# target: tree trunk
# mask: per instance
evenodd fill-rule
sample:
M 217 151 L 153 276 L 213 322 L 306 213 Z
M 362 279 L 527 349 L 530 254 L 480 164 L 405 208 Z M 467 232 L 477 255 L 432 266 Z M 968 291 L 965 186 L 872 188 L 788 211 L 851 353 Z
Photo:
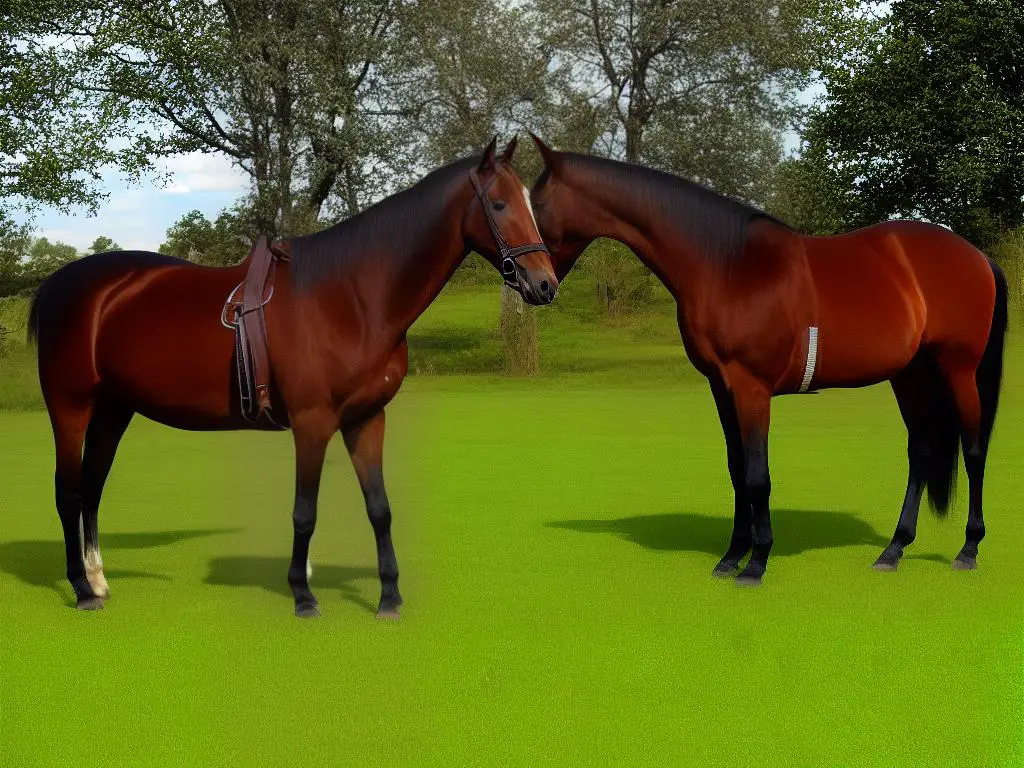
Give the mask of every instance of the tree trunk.
M 626 161 L 632 163 L 639 163 L 642 157 L 644 132 L 651 117 L 651 110 L 646 88 L 647 70 L 647 65 L 636 62 L 632 73 L 625 124 L 626 152 Z
M 503 340 L 508 369 L 511 374 L 526 376 L 536 375 L 539 371 L 538 323 L 536 315 L 517 292 L 503 284 L 501 291 L 500 327 Z

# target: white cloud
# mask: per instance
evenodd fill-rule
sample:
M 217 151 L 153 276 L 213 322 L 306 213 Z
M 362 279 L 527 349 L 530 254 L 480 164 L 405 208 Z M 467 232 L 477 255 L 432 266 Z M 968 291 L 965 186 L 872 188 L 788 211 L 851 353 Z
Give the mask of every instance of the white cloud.
M 248 187 L 248 177 L 239 167 L 223 156 L 196 152 L 171 157 L 158 163 L 158 169 L 169 174 L 171 182 L 161 190 L 168 194 L 186 194 L 194 192 L 231 191 L 240 194 Z
M 126 249 L 154 250 L 163 242 L 167 229 L 188 211 L 198 210 L 211 219 L 241 196 L 249 187 L 248 179 L 243 172 L 222 156 L 194 153 L 168 158 L 158 164 L 159 175 L 144 179 L 138 184 L 130 184 L 124 176 L 111 169 L 104 173 L 100 186 L 109 196 L 93 217 L 84 209 L 63 213 L 47 208 L 40 210 L 32 220 L 35 235 L 70 244 L 84 252 L 99 234 L 109 236 Z M 16 214 L 16 220 L 26 220 L 27 214 Z
M 73 246 L 80 251 L 85 250 L 92 243 L 96 236 L 90 237 L 88 233 L 83 232 L 72 227 L 61 227 L 59 228 L 47 228 L 42 230 L 37 233 L 39 237 L 45 238 L 53 242 L 59 241 Z

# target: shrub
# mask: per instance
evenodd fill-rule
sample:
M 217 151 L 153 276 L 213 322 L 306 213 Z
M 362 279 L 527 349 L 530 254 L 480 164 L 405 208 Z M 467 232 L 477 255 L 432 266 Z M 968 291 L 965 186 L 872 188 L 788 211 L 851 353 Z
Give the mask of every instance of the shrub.
M 1011 295 L 1011 302 L 1024 297 L 1024 229 L 1010 230 L 993 245 L 987 249 L 987 254 L 1003 268 L 1009 282 Z

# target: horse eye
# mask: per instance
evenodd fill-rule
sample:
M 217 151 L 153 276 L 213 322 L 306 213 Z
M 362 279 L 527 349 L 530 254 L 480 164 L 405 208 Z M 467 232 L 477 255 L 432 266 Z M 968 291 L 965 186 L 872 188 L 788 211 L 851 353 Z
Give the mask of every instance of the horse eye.
M 495 200 L 493 203 L 493 207 L 498 211 L 505 209 L 506 205 L 505 201 L 499 200 Z

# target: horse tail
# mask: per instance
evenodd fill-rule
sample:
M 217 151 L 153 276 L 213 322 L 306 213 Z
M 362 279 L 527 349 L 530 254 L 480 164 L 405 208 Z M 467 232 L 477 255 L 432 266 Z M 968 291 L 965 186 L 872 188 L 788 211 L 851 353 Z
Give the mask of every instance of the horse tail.
M 980 442 L 983 450 L 987 449 L 993 429 L 1001 389 L 1005 339 L 1008 320 L 1008 289 L 1006 277 L 1001 268 L 990 259 L 989 263 L 995 279 L 996 297 L 989 338 L 976 374 L 976 380 L 981 406 Z
M 958 408 L 947 383 L 937 367 L 933 365 L 935 394 L 932 404 L 932 417 L 927 484 L 930 506 L 940 516 L 944 516 L 948 510 L 957 475 L 961 435 Z M 992 432 L 1001 389 L 1005 337 L 1008 321 L 1008 290 L 1006 277 L 998 265 L 988 260 L 995 280 L 996 293 L 991 326 L 987 343 L 975 375 L 981 410 L 979 441 L 983 450 L 987 449 Z
M 27 340 L 30 345 L 38 343 L 39 321 L 40 303 L 44 288 L 46 284 L 45 281 L 34 292 L 30 303 L 28 315 L 27 334 Z
M 931 417 L 928 451 L 928 467 L 926 483 L 930 508 L 941 518 L 947 514 L 955 490 L 959 460 L 961 430 L 958 408 L 950 387 L 933 356 L 929 352 L 928 359 L 932 382 Z

